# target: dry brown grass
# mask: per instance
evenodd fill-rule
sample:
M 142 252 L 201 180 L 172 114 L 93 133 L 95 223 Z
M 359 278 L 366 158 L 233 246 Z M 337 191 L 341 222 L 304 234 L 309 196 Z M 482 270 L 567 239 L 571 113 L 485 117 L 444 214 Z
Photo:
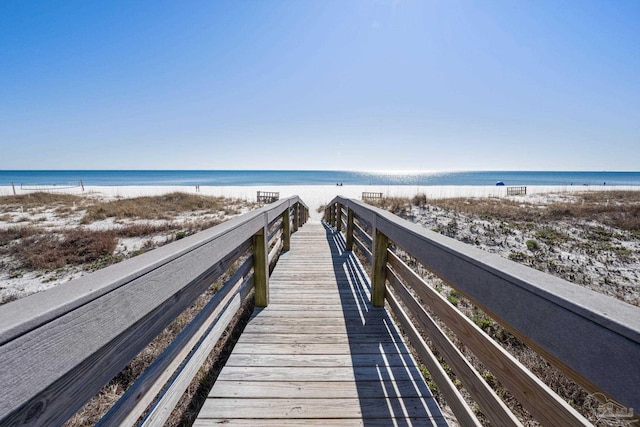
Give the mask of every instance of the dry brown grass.
M 109 218 L 125 219 L 129 218 L 146 219 L 170 219 L 184 212 L 204 211 L 209 212 L 227 211 L 231 213 L 236 213 L 228 206 L 233 202 L 227 198 L 196 195 L 177 192 L 161 196 L 132 198 L 100 203 L 89 206 L 85 215 L 82 220 L 84 224 Z
M 0 229 L 0 247 L 4 246 L 12 241 L 24 238 L 43 233 L 44 231 L 42 229 L 32 226 L 19 226 L 15 227 L 9 227 L 5 229 Z
M 133 223 L 125 226 L 113 229 L 113 233 L 118 237 L 135 237 L 148 236 L 163 233 L 169 231 L 181 229 L 180 225 L 168 223 L 162 224 Z
M 95 261 L 112 254 L 117 244 L 116 235 L 110 231 L 89 231 L 78 228 L 67 230 L 61 233 L 34 233 L 21 239 L 8 248 L 8 252 L 18 260 L 23 268 L 38 270 L 48 270 L 60 268 L 69 265 L 77 265 Z
M 80 196 L 65 194 L 55 194 L 43 192 L 37 192 L 23 195 L 0 196 L 0 212 L 4 212 L 15 209 L 16 207 L 29 208 L 47 206 L 49 207 L 54 206 L 62 207 L 63 206 L 72 206 L 75 204 L 81 204 L 87 200 L 87 198 Z
M 227 206 L 234 202 L 228 199 L 189 195 L 181 193 L 175 193 L 164 196 L 132 199 L 90 205 L 89 211 L 84 220 L 88 221 L 89 216 L 96 218 L 103 214 L 129 218 L 129 224 L 102 231 L 94 231 L 80 227 L 73 229 L 47 229 L 31 225 L 9 227 L 0 229 L 0 254 L 10 254 L 15 261 L 12 268 L 16 272 L 23 270 L 49 270 L 61 268 L 65 266 L 85 264 L 85 269 L 91 271 L 120 261 L 128 256 L 134 256 L 140 253 L 217 225 L 223 221 L 217 217 L 206 216 L 184 221 L 169 221 L 150 223 L 137 216 L 127 217 L 131 215 L 142 215 L 146 218 L 164 216 L 181 212 L 205 210 L 209 213 L 231 212 L 234 208 Z M 156 240 L 142 249 L 127 255 L 121 254 L 113 256 L 119 238 L 131 238 L 164 235 L 164 241 Z M 48 203 L 54 201 L 70 202 L 74 204 L 82 199 L 77 196 L 64 197 L 65 195 L 42 193 L 33 193 L 28 199 L 35 210 L 45 208 L 39 203 Z M 17 201 L 23 201 L 28 196 L 13 196 L 9 198 L 5 197 L 6 207 Z M 70 205 L 59 205 L 65 214 L 71 211 Z M 86 203 L 95 203 L 90 199 L 86 199 Z
M 409 198 L 401 197 L 387 197 L 380 199 L 373 199 L 366 202 L 372 205 L 389 211 L 397 215 L 402 216 L 411 210 L 411 201 Z
M 499 220 L 544 223 L 549 221 L 565 219 L 575 219 L 600 222 L 606 225 L 634 232 L 640 231 L 640 191 L 613 191 L 609 192 L 597 192 L 577 194 L 574 202 L 557 202 L 541 207 L 508 199 L 488 198 L 478 198 L 474 199 L 464 198 L 438 199 L 429 199 L 427 203 L 441 208 L 472 215 L 476 215 L 482 218 Z

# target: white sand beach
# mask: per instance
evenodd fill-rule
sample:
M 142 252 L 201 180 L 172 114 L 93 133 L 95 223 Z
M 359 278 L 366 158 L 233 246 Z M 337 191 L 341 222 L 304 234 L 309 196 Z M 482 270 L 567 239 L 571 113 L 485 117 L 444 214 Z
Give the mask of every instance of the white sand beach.
M 93 194 L 102 198 L 125 198 L 166 194 L 172 192 L 184 192 L 241 199 L 248 201 L 256 201 L 257 191 L 279 192 L 281 198 L 297 195 L 305 202 L 310 209 L 312 219 L 319 219 L 321 215 L 315 211 L 318 207 L 331 201 L 337 194 L 349 198 L 360 199 L 363 192 L 377 192 L 382 193 L 384 197 L 412 197 L 417 194 L 424 194 L 429 198 L 480 197 L 506 197 L 508 187 L 504 186 L 423 186 L 409 185 L 399 186 L 377 185 L 266 185 L 264 186 L 199 186 L 199 191 L 193 186 L 85 186 L 84 190 L 78 187 L 59 189 L 52 187 L 46 191 L 63 192 L 73 194 Z M 549 194 L 594 191 L 604 191 L 625 190 L 640 191 L 640 186 L 564 186 L 527 186 L 527 195 L 536 195 L 541 196 Z M 0 186 L 0 196 L 13 194 L 14 189 L 10 186 Z M 33 191 L 26 191 L 16 188 L 16 194 L 27 194 Z

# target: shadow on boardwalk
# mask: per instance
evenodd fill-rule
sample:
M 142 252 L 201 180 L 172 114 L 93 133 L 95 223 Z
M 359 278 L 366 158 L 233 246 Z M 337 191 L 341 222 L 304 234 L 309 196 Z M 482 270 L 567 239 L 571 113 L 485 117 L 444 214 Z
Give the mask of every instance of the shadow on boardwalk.
M 372 306 L 370 300 L 371 286 L 369 280 L 360 263 L 353 253 L 345 250 L 346 246 L 341 234 L 325 224 L 326 237 L 332 253 L 334 273 L 340 292 L 341 305 L 343 310 L 354 372 L 364 425 L 379 424 L 384 418 L 396 425 L 447 425 L 436 402 L 428 389 L 414 360 L 385 309 Z

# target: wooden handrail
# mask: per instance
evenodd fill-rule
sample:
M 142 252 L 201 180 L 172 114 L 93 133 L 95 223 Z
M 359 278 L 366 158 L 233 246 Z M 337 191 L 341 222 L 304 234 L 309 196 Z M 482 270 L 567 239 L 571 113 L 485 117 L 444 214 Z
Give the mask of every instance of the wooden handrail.
M 370 238 L 381 234 L 455 289 L 470 299 L 473 303 L 566 374 L 591 392 L 600 392 L 630 408 L 640 408 L 640 371 L 636 368 L 640 355 L 640 318 L 637 307 L 519 264 L 431 231 L 402 219 L 388 212 L 352 199 L 337 197 L 326 206 L 325 220 L 336 222 L 341 217 L 336 208 L 338 204 L 346 210 L 347 218 L 352 212 L 355 216 L 354 229 L 345 232 L 358 234 L 357 222 L 371 224 L 372 232 Z M 520 382 L 503 382 L 534 416 L 545 423 L 581 424 L 588 422 L 561 399 L 551 397 L 553 393 L 543 384 L 531 378 L 526 386 Z M 383 260 L 381 248 L 376 249 L 377 237 L 372 249 L 373 276 L 382 269 L 374 264 L 378 258 Z M 470 338 L 459 330 L 461 342 L 468 345 Z M 489 348 L 487 357 L 492 358 L 498 354 Z M 400 265 L 391 257 L 391 269 Z M 430 299 L 430 304 L 449 304 Z M 365 246 L 358 238 L 354 243 L 358 246 Z M 552 406 L 555 413 L 545 414 Z M 512 389 L 522 387 L 522 394 Z M 408 281 L 401 278 L 405 287 Z
M 129 363 L 133 358 L 217 279 L 251 248 L 256 235 L 261 232 L 266 247 L 268 226 L 297 211 L 294 223 L 301 226 L 308 216 L 308 208 L 296 195 L 271 204 L 199 233 L 43 292 L 0 306 L 0 425 L 36 424 L 41 425 L 61 425 Z M 181 337 L 180 342 L 201 346 L 202 340 L 215 341 L 239 306 L 238 299 L 248 293 L 247 285 L 241 286 L 250 277 L 244 277 L 253 265 L 255 285 L 264 287 L 268 296 L 268 250 L 258 254 L 254 252 L 249 261 L 240 268 L 243 277 L 233 276 L 214 297 L 208 321 L 187 329 L 201 338 Z M 174 364 L 173 357 L 179 354 L 192 358 L 194 353 L 171 347 L 172 356 L 160 363 Z M 285 226 L 278 225 L 272 237 L 278 249 Z M 145 384 L 156 384 L 156 378 L 143 375 Z M 184 363 L 193 372 L 198 370 L 197 363 Z M 144 385 L 141 391 L 156 390 L 156 386 Z M 225 304 L 224 314 L 219 311 L 218 304 Z M 137 401 L 140 395 L 127 396 Z M 163 374 L 163 369 L 156 369 L 157 375 Z M 262 274 L 256 274 L 256 264 Z M 121 420 L 122 412 L 116 418 Z

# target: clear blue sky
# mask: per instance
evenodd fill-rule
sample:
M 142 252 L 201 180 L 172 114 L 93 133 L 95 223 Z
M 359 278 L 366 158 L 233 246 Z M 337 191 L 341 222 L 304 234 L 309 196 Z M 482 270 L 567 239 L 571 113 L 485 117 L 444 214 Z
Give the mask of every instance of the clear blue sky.
M 0 169 L 286 169 L 389 170 L 640 170 L 640 0 L 548 1 L 351 0 L 229 1 L 1 0 L 0 5 Z

